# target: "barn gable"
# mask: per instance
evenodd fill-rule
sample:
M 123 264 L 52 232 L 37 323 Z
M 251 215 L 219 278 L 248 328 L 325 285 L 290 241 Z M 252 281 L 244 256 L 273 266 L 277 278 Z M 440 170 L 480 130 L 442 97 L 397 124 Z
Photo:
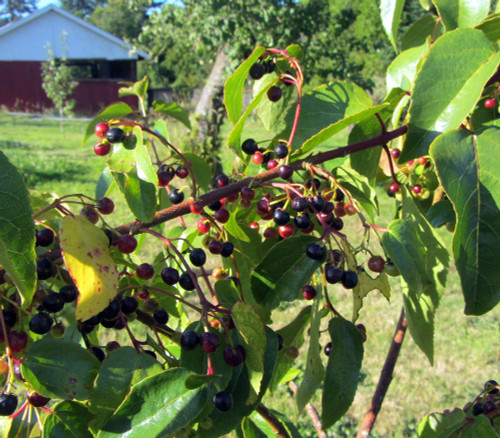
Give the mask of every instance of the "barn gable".
M 45 61 L 47 57 L 47 48 L 49 44 L 56 58 L 60 58 L 64 55 L 69 59 L 102 59 L 113 60 L 136 59 L 148 57 L 146 53 L 139 51 L 135 53 L 130 53 L 130 48 L 123 41 L 83 20 L 54 5 L 49 5 L 21 19 L 0 28 L 0 61 Z M 66 46 L 66 51 L 63 47 L 62 34 L 65 34 Z

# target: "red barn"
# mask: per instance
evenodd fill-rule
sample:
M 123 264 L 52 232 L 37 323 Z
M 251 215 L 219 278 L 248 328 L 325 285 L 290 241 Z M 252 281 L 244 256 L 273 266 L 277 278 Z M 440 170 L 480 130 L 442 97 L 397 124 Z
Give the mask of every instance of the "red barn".
M 69 64 L 75 67 L 78 84 L 72 96 L 76 101 L 75 113 L 93 114 L 111 103 L 118 101 L 119 81 L 136 81 L 136 61 L 148 56 L 143 51 L 131 52 L 129 47 L 120 39 L 96 27 L 53 5 L 49 5 L 19 20 L 0 28 L 0 106 L 13 111 L 40 112 L 54 106 L 47 97 L 42 87 L 41 64 L 47 60 L 49 46 L 56 58 L 66 57 Z M 130 98 L 119 99 L 135 106 L 136 99 Z

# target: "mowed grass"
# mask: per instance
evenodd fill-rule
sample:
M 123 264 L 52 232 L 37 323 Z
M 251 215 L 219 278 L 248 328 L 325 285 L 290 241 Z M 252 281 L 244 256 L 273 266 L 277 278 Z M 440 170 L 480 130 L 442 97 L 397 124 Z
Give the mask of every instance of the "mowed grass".
M 456 271 L 451 267 L 447 287 L 436 317 L 434 366 L 430 365 L 426 357 L 416 346 L 408 332 L 394 373 L 394 377 L 375 426 L 372 437 L 415 437 L 418 423 L 426 413 L 463 405 L 474 398 L 488 379 L 500 380 L 500 316 L 498 308 L 482 317 L 468 317 L 463 315 L 463 300 Z M 0 113 L 0 148 L 25 177 L 28 187 L 41 191 L 53 191 L 59 194 L 82 193 L 93 197 L 96 183 L 105 165 L 105 160 L 95 155 L 92 150 L 93 138 L 83 149 L 80 145 L 88 122 L 66 121 L 62 133 L 58 121 L 32 117 L 14 117 Z M 390 279 L 393 287 L 390 303 L 378 292 L 371 292 L 366 299 L 358 321 L 366 325 L 368 338 L 365 344 L 365 351 L 359 389 L 348 415 L 328 432 L 329 437 L 354 437 L 363 415 L 368 407 L 388 350 L 402 304 L 402 294 L 397 279 Z M 298 425 L 304 437 L 315 436 L 314 428 L 306 413 L 297 411 L 291 391 L 284 385 L 277 393 L 267 396 L 264 401 L 267 406 L 285 413 Z M 341 287 L 330 286 L 328 293 L 337 309 L 348 318 L 351 313 L 351 298 L 349 293 Z M 290 322 L 306 302 L 294 302 L 275 315 L 273 326 L 278 328 Z M 386 226 L 391 216 L 392 201 L 380 191 L 382 216 L 375 221 L 377 225 Z M 250 123 L 245 129 L 241 140 L 251 136 L 263 141 L 267 136 L 257 123 Z M 346 234 L 356 241 L 360 235 L 360 225 L 356 217 L 348 217 L 346 221 Z M 230 172 L 233 154 L 224 147 L 221 153 L 224 170 Z M 303 369 L 307 348 L 307 339 L 294 366 Z M 449 248 L 452 235 L 444 230 L 442 236 Z M 317 408 L 321 407 L 320 389 L 313 401 Z M 223 128 L 223 142 L 231 128 L 226 123 Z M 321 338 L 322 346 L 328 342 L 326 331 Z M 112 217 L 112 222 L 121 220 L 123 216 Z M 171 132 L 178 131 L 174 122 Z M 121 200 L 113 198 L 119 205 Z

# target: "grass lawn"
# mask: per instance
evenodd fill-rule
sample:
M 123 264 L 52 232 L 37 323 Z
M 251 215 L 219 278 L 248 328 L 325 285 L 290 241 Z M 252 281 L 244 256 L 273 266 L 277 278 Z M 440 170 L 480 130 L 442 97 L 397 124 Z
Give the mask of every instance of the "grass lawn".
M 448 284 L 436 317 L 435 344 L 435 364 L 431 366 L 422 352 L 418 349 L 408 333 L 394 374 L 394 378 L 376 424 L 373 437 L 416 437 L 415 427 L 426 413 L 464 405 L 480 391 L 484 382 L 489 379 L 500 380 L 500 316 L 497 308 L 482 318 L 463 316 L 463 303 L 457 273 L 451 268 Z M 20 170 L 26 179 L 28 187 L 43 191 L 53 191 L 59 194 L 83 193 L 93 197 L 97 180 L 105 165 L 105 160 L 93 153 L 92 145 L 95 139 L 82 148 L 81 141 L 88 122 L 72 121 L 63 122 L 64 132 L 60 130 L 59 122 L 38 117 L 14 117 L 0 112 L 0 149 Z M 391 279 L 393 287 L 390 303 L 377 292 L 369 294 L 359 320 L 366 326 L 368 338 L 365 344 L 365 353 L 359 391 L 348 414 L 351 421 L 332 428 L 328 436 L 335 437 L 354 436 L 357 424 L 368 407 L 394 331 L 402 303 L 401 291 L 397 279 Z M 285 413 L 298 424 L 305 437 L 316 436 L 307 414 L 297 412 L 291 392 L 285 387 L 263 400 L 268 406 Z M 344 288 L 331 286 L 329 294 L 335 305 L 345 316 L 351 313 L 351 297 Z M 274 323 L 278 328 L 290 321 L 305 303 L 293 303 L 276 317 Z M 242 139 L 252 136 L 258 140 L 266 138 L 264 132 L 251 123 L 243 133 Z M 359 232 L 357 218 L 346 218 L 347 234 L 354 236 Z M 221 154 L 224 170 L 230 173 L 232 154 L 225 149 Z M 389 217 L 392 200 L 381 194 L 384 217 Z M 304 358 L 307 351 L 304 345 L 296 365 L 297 368 L 304 368 Z M 450 245 L 451 234 L 443 231 L 443 239 Z M 227 136 L 231 128 L 226 123 L 222 132 Z M 322 402 L 317 396 L 313 402 L 319 408 Z M 387 220 L 378 220 L 377 225 L 387 226 Z M 111 219 L 118 221 L 128 218 L 118 215 Z M 322 346 L 327 342 L 325 333 L 322 339 Z

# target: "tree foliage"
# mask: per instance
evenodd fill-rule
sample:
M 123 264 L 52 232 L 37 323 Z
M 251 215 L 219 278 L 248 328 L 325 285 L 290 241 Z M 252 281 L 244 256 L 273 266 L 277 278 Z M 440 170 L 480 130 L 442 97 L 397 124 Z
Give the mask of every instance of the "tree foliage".
M 302 66 L 303 50 L 296 44 L 283 48 L 257 46 L 233 72 L 224 84 L 224 105 L 232 125 L 226 144 L 235 155 L 231 175 L 211 175 L 207 161 L 190 151 L 184 152 L 167 140 L 170 117 L 191 128 L 188 114 L 177 104 L 155 100 L 148 113 L 145 106 L 149 79 L 123 85 L 118 94 L 139 98 L 139 112 L 120 102 L 102 110 L 89 125 L 82 143 L 96 134 L 95 152 L 107 165 L 96 185 L 95 199 L 79 193 L 62 197 L 28 191 L 18 170 L 0 153 L 0 205 L 10 205 L 0 211 L 0 338 L 5 351 L 0 362 L 2 433 L 31 435 L 33 418 L 40 418 L 42 436 L 121 437 L 220 437 L 232 432 L 238 437 L 257 436 L 301 437 L 285 414 L 267 408 L 270 393 L 293 379 L 298 409 L 303 409 L 317 392 L 321 394 L 320 412 L 309 409 L 319 437 L 343 420 L 358 390 L 369 329 L 359 322 L 360 309 L 370 307 L 365 298 L 377 289 L 387 299 L 400 292 L 403 307 L 373 399 L 357 436 L 369 436 L 386 393 L 406 331 L 433 365 L 435 317 L 446 289 L 449 269 L 456 269 L 460 278 L 465 314 L 481 316 L 498 308 L 500 300 L 499 176 L 500 158 L 499 91 L 500 87 L 499 14 L 487 15 L 491 4 L 485 0 L 455 8 L 454 1 L 435 1 L 437 16 L 419 18 L 398 41 L 403 2 L 381 1 L 382 25 L 397 54 L 387 70 L 387 93 L 381 104 L 374 103 L 368 92 L 353 82 L 338 79 L 306 90 L 307 68 Z M 464 407 L 424 416 L 417 430 L 419 438 L 468 437 L 490 438 L 500 435 L 500 384 L 491 378 Z M 120 198 L 131 221 L 112 227 L 108 218 L 116 209 L 111 197 Z M 262 138 L 247 137 L 244 126 L 255 113 L 267 131 Z M 379 196 L 389 196 L 395 205 L 393 219 L 379 216 Z M 437 230 L 444 225 L 453 231 L 451 248 L 446 246 Z M 276 314 L 287 311 L 288 323 L 274 324 Z M 251 102 L 245 104 L 244 95 L 250 81 L 253 89 Z M 304 367 L 295 365 L 302 349 L 306 358 Z M 102 346 L 112 333 L 125 335 Z M 26 389 L 27 402 L 16 408 Z M 400 279 L 395 289 L 388 276 Z M 207 260 L 216 266 L 209 276 Z M 349 295 L 351 305 L 338 297 Z M 170 221 L 182 218 L 177 227 Z
M 2 0 L 0 3 L 0 26 L 13 21 L 19 18 L 24 14 L 30 13 L 36 9 L 36 0 Z

